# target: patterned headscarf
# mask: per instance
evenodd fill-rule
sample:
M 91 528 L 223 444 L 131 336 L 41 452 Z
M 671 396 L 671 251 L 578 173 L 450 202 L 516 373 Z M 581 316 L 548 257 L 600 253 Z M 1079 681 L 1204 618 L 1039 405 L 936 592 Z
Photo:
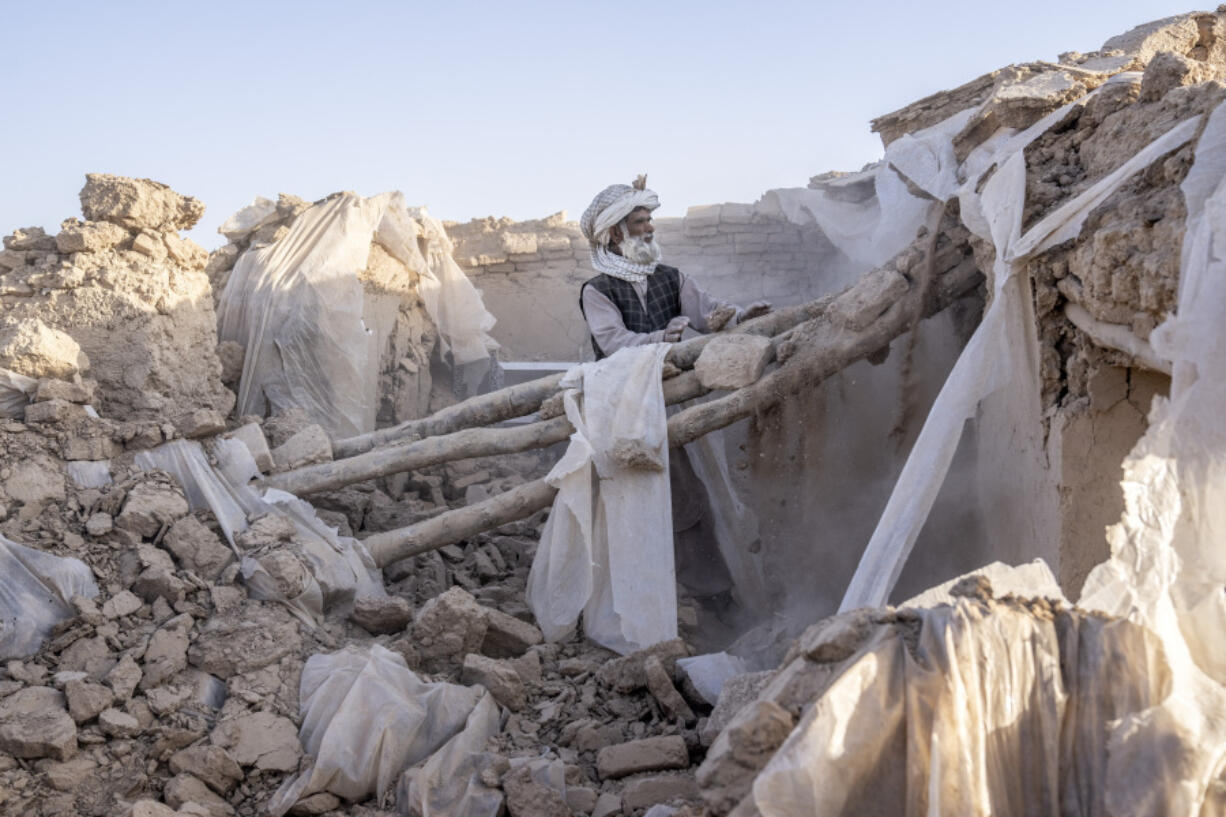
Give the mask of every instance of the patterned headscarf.
M 656 193 L 645 188 L 646 176 L 641 174 L 632 185 L 617 184 L 607 187 L 595 197 L 580 219 L 580 229 L 589 242 L 592 264 L 596 270 L 617 278 L 639 283 L 655 271 L 656 264 L 636 264 L 609 250 L 610 229 L 620 223 L 636 209 L 642 207 L 652 211 L 660 206 Z

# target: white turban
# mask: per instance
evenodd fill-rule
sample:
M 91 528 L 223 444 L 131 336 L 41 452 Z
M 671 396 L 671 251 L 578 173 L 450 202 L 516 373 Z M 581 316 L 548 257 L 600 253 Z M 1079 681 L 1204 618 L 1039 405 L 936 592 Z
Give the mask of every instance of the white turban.
M 605 188 L 593 200 L 580 218 L 580 227 L 583 234 L 589 241 L 593 266 L 599 271 L 626 280 L 641 281 L 654 272 L 655 264 L 635 264 L 608 250 L 610 229 L 621 222 L 635 210 L 641 207 L 650 211 L 659 208 L 658 197 L 654 192 L 645 188 L 645 176 L 640 176 L 635 185 L 615 184 Z

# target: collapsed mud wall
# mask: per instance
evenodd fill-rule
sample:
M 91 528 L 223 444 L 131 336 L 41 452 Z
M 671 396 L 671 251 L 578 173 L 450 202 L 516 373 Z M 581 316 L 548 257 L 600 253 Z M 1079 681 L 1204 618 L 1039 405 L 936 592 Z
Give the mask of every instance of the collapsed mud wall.
M 586 327 L 578 308 L 578 294 L 582 283 L 595 274 L 591 267 L 588 246 L 577 225 L 561 212 L 544 219 L 519 222 L 491 217 L 464 223 L 446 223 L 447 230 L 456 245 L 455 259 L 483 293 L 498 320 L 493 335 L 502 345 L 505 359 L 571 361 L 589 359 L 591 354 Z M 707 291 L 719 298 L 742 304 L 763 299 L 782 306 L 810 299 L 819 287 L 847 263 L 817 226 L 794 224 L 769 200 L 751 204 L 731 203 L 690 207 L 685 217 L 653 219 L 665 262 L 693 275 Z
M 0 265 L 0 367 L 36 378 L 83 379 L 98 386 L 91 402 L 104 417 L 128 420 L 159 420 L 187 430 L 194 422 L 190 416 L 199 409 L 226 415 L 234 405 L 234 395 L 222 385 L 213 304 L 205 268 L 207 252 L 178 232 L 194 225 L 204 212 L 203 204 L 154 181 L 90 174 L 80 196 L 85 220 L 67 219 L 56 236 L 37 228 L 20 229 L 5 238 Z
M 1036 406 L 1017 406 L 1008 388 L 985 400 L 965 428 L 950 474 L 896 588 L 896 598 L 906 597 L 939 579 L 997 558 L 1015 564 L 1042 556 L 1052 567 L 1066 593 L 1075 597 L 1089 569 L 1108 555 L 1104 529 L 1123 511 L 1120 462 L 1144 432 L 1152 399 L 1169 391 L 1169 366 L 1149 343 L 1151 332 L 1174 308 L 1185 213 L 1179 186 L 1190 165 L 1194 140 L 1150 163 L 1092 209 L 1077 236 L 1031 258 L 1019 272 L 1028 282 L 1041 385 Z M 957 89 L 930 97 L 873 122 L 887 145 L 965 113 L 951 142 L 959 163 L 1002 127 L 1017 133 L 1072 101 L 1086 98 L 1026 148 L 1026 196 L 1021 231 L 1106 178 L 1138 150 L 1180 122 L 1213 109 L 1223 99 L 1222 18 L 1220 14 L 1188 15 L 1151 24 L 1111 40 L 1099 53 L 1062 55 L 1062 64 L 1036 63 L 1002 69 Z M 912 435 L 899 433 L 894 416 L 928 411 L 919 395 L 944 376 L 938 367 L 924 373 L 919 390 L 885 386 L 861 363 L 845 375 L 879 394 L 886 409 L 861 413 L 863 444 L 858 451 L 846 439 L 858 432 L 831 422 L 830 406 L 843 404 L 842 383 L 826 383 L 807 400 L 789 404 L 754 426 L 752 462 L 763 509 L 770 515 L 766 552 L 797 552 L 799 541 L 812 542 L 814 552 L 798 563 L 815 568 L 820 588 L 794 590 L 826 613 L 832 612 L 910 449 Z M 966 239 L 982 271 L 993 271 L 992 243 L 971 233 Z M 1019 470 L 999 468 L 1001 462 L 1030 463 Z M 1005 535 L 982 537 L 988 522 Z

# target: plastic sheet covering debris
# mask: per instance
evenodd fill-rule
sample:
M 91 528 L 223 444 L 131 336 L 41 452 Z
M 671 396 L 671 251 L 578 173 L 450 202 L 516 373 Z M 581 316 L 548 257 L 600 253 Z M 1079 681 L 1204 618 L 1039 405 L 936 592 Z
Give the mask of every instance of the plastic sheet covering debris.
M 545 478 L 559 489 L 529 574 L 526 598 L 546 639 L 557 640 L 571 632 L 582 612 L 586 635 L 598 644 L 624 654 L 677 636 L 677 609 L 672 534 L 672 512 L 667 472 L 669 452 L 661 370 L 667 343 L 624 348 L 606 359 L 572 368 L 561 381 L 566 414 L 575 429 L 566 453 Z
M 1001 399 L 994 405 L 1015 432 L 1009 473 L 1042 473 L 1043 467 L 1025 468 L 1023 462 L 1043 459 L 1037 363 L 1038 353 L 1030 281 L 1021 272 L 1030 256 L 1075 237 L 1088 214 L 1118 187 L 1154 161 L 1190 140 L 1200 124 L 1200 116 L 1180 122 L 1108 175 L 1057 208 L 1021 234 L 1026 182 L 1025 146 L 1063 119 L 1072 107 L 1086 104 L 1089 95 L 1048 115 L 1020 134 L 1004 130 L 969 154 L 964 167 L 968 179 L 959 191 L 961 218 L 972 231 L 993 243 L 996 253 L 989 281 L 992 293 L 988 310 L 950 373 L 916 441 L 840 606 L 840 611 L 885 604 L 945 479 L 967 420 L 975 416 L 981 402 L 999 390 Z M 1002 540 L 1008 539 L 1012 525 L 1027 523 L 998 515 L 993 521 Z
M 61 557 L 19 545 L 0 535 L 0 661 L 34 655 L 58 622 L 77 615 L 70 602 L 74 596 L 95 597 L 99 593 L 90 568 L 78 559 Z
M 30 400 L 30 396 L 37 387 L 37 380 L 0 367 L 0 418 L 17 419 L 24 417 L 25 409 Z
M 87 460 L 75 460 L 66 462 L 68 475 L 79 488 L 100 488 L 112 483 L 110 460 L 93 461 Z
M 1066 610 L 1053 613 L 1044 604 L 959 599 L 955 605 L 920 611 L 912 628 L 884 628 L 808 711 L 753 784 L 753 797 L 762 816 L 894 814 L 915 817 L 926 815 L 1101 815 L 1122 813 L 1107 807 L 1115 783 L 1109 767 L 1115 750 L 1114 722 L 1133 718 L 1169 694 L 1172 678 L 1160 638 L 1137 624 Z M 1161 777 L 1152 773 L 1134 784 L 1161 788 Z
M 1033 383 L 1021 328 L 1030 327 L 1024 276 L 1015 275 L 1018 262 L 1039 249 L 1075 236 L 1084 215 L 1129 176 L 1196 137 L 1195 160 L 1182 186 L 1187 212 L 1177 312 L 1150 335 L 1154 350 L 1173 362 L 1170 401 L 1155 398 L 1147 431 L 1124 462 L 1125 515 L 1107 533 L 1112 556 L 1088 575 L 1078 604 L 1082 611 L 1040 615 L 1017 604 L 987 610 L 968 600 L 918 613 L 918 633 L 906 639 L 889 633 L 858 655 L 818 699 L 754 783 L 754 801 L 763 815 L 823 814 L 1172 815 L 1226 815 L 1226 596 L 1226 429 L 1220 419 L 1226 400 L 1226 146 L 1226 108 L 1219 107 L 1202 123 L 1199 117 L 1177 124 L 1114 172 L 1018 236 L 1023 165 L 1017 148 L 1062 112 L 1020 135 L 999 134 L 979 163 L 998 166 L 979 194 L 964 187 L 962 217 L 986 230 L 997 247 L 994 301 L 936 404 L 845 600 L 844 609 L 883 602 L 906 540 L 928 511 L 924 491 L 942 478 L 949 461 L 933 453 L 957 440 L 954 428 L 1006 372 Z
M 495 320 L 451 256 L 451 246 L 440 223 L 420 208 L 409 210 L 398 192 L 367 198 L 345 193 L 315 205 L 297 217 L 287 235 L 271 245 L 250 249 L 238 259 L 218 303 L 219 340 L 235 340 L 246 349 L 235 414 L 259 414 L 299 407 L 337 439 L 373 430 L 377 408 L 380 358 L 388 329 L 367 318 L 364 290 L 357 274 L 366 267 L 372 240 L 420 276 L 419 292 L 427 313 L 437 326 L 444 352 L 456 366 L 487 360 L 497 345 L 488 334 Z M 234 230 L 267 217 L 268 203 L 258 203 L 235 214 Z
M 350 801 L 361 801 L 373 796 L 384 798 L 397 784 L 403 771 L 439 752 L 444 758 L 415 777 L 417 802 L 431 804 L 422 817 L 493 817 L 499 804 L 495 802 L 493 811 L 462 811 L 456 809 L 465 799 L 464 787 L 454 785 L 454 777 L 467 784 L 470 776 L 459 773 L 471 761 L 467 750 L 478 748 L 499 728 L 498 708 L 485 688 L 422 682 L 406 665 L 403 658 L 376 644 L 368 650 L 351 646 L 333 654 L 315 654 L 305 663 L 300 684 L 301 740 L 305 752 L 315 759 L 312 766 L 284 783 L 269 802 L 269 812 L 276 817 L 287 812 L 299 799 L 324 790 Z M 449 751 L 449 741 L 464 735 Z M 448 801 L 447 794 L 459 797 L 457 802 Z
M 211 448 L 217 464 L 211 465 L 199 442 L 180 440 L 137 454 L 136 465 L 144 469 L 162 469 L 178 479 L 193 510 L 209 509 L 241 563 L 243 577 L 253 597 L 282 602 L 307 623 L 317 623 L 326 609 L 349 604 L 358 596 L 386 596 L 381 574 L 363 545 L 356 539 L 344 537 L 320 520 L 309 503 L 283 491 L 269 491 L 262 497 L 246 483 L 259 473 L 248 449 L 237 439 L 216 440 Z M 236 534 L 246 529 L 250 520 L 272 513 L 284 515 L 295 527 L 294 550 L 310 570 L 311 581 L 293 598 L 286 598 L 252 554 L 243 553 L 236 545 Z

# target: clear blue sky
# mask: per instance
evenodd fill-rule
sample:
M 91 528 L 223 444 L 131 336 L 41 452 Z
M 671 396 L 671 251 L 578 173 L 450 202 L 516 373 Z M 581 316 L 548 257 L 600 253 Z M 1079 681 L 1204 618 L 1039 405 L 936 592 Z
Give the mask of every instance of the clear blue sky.
M 0 233 L 35 224 L 54 232 L 64 217 L 80 215 L 77 195 L 87 171 L 155 178 L 204 201 L 209 209 L 192 237 L 209 248 L 218 245 L 217 224 L 255 196 L 291 192 L 312 200 L 342 188 L 368 195 L 396 188 L 443 219 L 463 220 L 489 214 L 533 219 L 564 208 L 575 219 L 597 189 L 646 171 L 663 200 L 663 215 L 679 215 L 691 204 L 754 200 L 767 188 L 802 186 L 819 171 L 857 169 L 882 153 L 868 119 L 1010 63 L 1096 49 L 1105 39 L 1143 22 L 1193 9 L 1167 0 L 993 2 L 658 2 L 654 3 L 474 2 L 50 2 L 0 0 L 6 35 L 0 50 L 0 71 L 6 92 L 0 116 Z

